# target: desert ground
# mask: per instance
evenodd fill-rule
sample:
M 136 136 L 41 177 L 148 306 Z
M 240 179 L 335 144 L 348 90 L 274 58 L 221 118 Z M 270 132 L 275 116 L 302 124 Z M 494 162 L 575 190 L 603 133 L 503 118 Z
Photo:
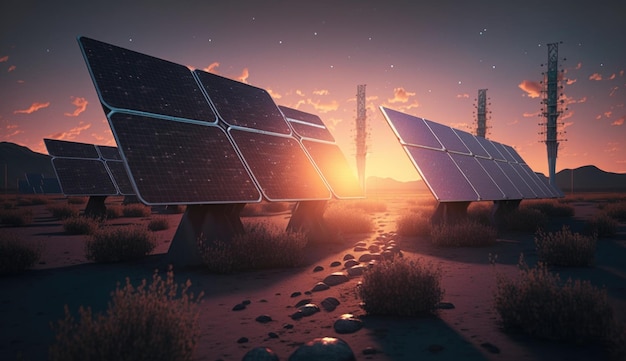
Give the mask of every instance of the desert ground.
M 504 332 L 492 304 L 496 271 L 515 277 L 519 257 L 522 252 L 530 265 L 536 261 L 533 233 L 503 234 L 494 246 L 478 248 L 436 248 L 425 238 L 396 236 L 396 220 L 407 208 L 423 199 L 410 194 L 379 193 L 367 196 L 372 200 L 386 204 L 386 211 L 370 213 L 376 228 L 370 233 L 348 235 L 342 242 L 308 244 L 305 263 L 299 268 L 255 271 L 221 275 L 198 269 L 173 269 L 178 282 L 190 279 L 193 293 L 204 292 L 200 308 L 200 339 L 195 354 L 195 360 L 241 360 L 248 350 L 260 346 L 270 347 L 284 361 L 301 345 L 317 337 L 338 337 L 348 343 L 358 360 L 580 360 L 603 359 L 598 347 L 536 340 L 523 335 Z M 65 304 L 74 315 L 80 305 L 89 306 L 96 312 L 104 310 L 117 283 L 124 283 L 126 276 L 136 285 L 142 279 L 150 279 L 155 269 L 167 269 L 166 254 L 182 214 L 169 214 L 170 229 L 156 232 L 158 247 L 151 255 L 139 261 L 107 264 L 92 263 L 85 258 L 84 245 L 87 236 L 65 234 L 61 222 L 53 218 L 45 205 L 32 206 L 35 221 L 24 227 L 0 227 L 0 232 L 15 232 L 26 241 L 43 246 L 43 257 L 33 268 L 19 275 L 0 277 L 0 360 L 45 360 L 54 337 L 50 325 L 63 317 Z M 379 237 L 394 238 L 405 256 L 432 262 L 442 268 L 443 301 L 452 304 L 454 308 L 438 310 L 435 316 L 411 318 L 368 316 L 362 308 L 356 289 L 360 276 L 326 290 L 307 294 L 315 284 L 334 272 L 342 271 L 343 266 L 330 267 L 334 261 L 342 262 L 346 253 L 358 257 L 367 251 L 354 251 L 354 245 L 360 242 L 371 244 Z M 606 287 L 617 318 L 626 323 L 626 225 L 621 223 L 616 237 L 599 240 L 595 265 L 591 267 L 555 269 L 562 277 L 589 280 L 596 286 Z M 575 230 L 597 211 L 597 202 L 583 199 L 572 203 L 576 213 L 573 219 L 552 219 L 551 227 L 558 230 L 565 221 Z M 297 309 L 295 305 L 305 298 L 318 305 L 326 297 L 334 297 L 341 302 L 335 310 L 321 312 L 296 320 L 290 317 Z M 363 327 L 354 333 L 338 334 L 332 324 L 343 314 L 352 314 L 363 321 Z M 289 211 L 258 217 L 243 217 L 242 222 L 270 221 L 286 225 L 290 216 Z M 120 218 L 109 221 L 113 224 L 146 223 L 150 218 Z M 251 301 L 245 309 L 234 312 L 233 307 L 243 301 Z M 270 315 L 271 322 L 261 323 L 255 320 L 260 315 Z M 52 202 L 67 202 L 63 196 L 51 196 Z M 490 255 L 498 254 L 496 266 L 490 262 Z M 323 271 L 314 271 L 315 266 L 321 266 Z

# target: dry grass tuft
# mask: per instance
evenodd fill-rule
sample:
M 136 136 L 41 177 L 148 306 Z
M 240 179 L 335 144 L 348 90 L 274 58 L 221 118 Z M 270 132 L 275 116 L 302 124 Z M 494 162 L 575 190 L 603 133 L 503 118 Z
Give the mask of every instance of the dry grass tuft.
M 374 227 L 374 223 L 371 217 L 365 212 L 360 209 L 346 205 L 341 202 L 336 202 L 328 205 L 324 213 L 323 217 L 326 224 L 330 229 L 340 234 L 344 234 L 365 233 L 373 231 Z
M 485 225 L 470 219 L 451 224 L 434 225 L 431 230 L 431 240 L 436 246 L 445 247 L 482 247 L 494 245 L 497 239 L 497 230 L 491 226 Z
M 552 232 L 546 233 L 542 231 L 538 231 L 535 236 L 535 243 L 538 257 L 540 261 L 548 265 L 559 266 L 567 266 L 572 267 L 592 265 L 594 260 L 596 248 L 596 236 L 585 236 L 571 231 L 567 226 L 563 226 L 561 230 L 554 233 Z
M 31 267 L 41 258 L 41 249 L 24 243 L 16 234 L 9 232 L 2 232 L 0 235 L 0 276 L 18 274 Z
M 87 241 L 85 246 L 87 259 L 97 262 L 116 262 L 132 260 L 141 258 L 153 251 L 156 246 L 156 241 L 152 233 L 148 232 L 148 230 L 138 225 L 125 226 L 113 227 L 114 226 L 103 227 L 94 232 Z

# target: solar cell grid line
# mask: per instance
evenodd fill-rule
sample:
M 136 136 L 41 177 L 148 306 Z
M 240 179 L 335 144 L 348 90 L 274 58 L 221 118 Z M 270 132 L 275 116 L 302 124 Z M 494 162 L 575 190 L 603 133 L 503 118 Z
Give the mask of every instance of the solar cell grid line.
M 121 195 L 135 195 L 136 193 L 133 187 L 124 164 L 122 161 L 108 160 L 104 162 L 105 164 L 118 190 Z
M 490 140 L 482 137 L 477 137 L 475 138 L 487 152 L 491 157 L 491 158 L 502 161 L 505 161 L 506 159 L 499 151 Z
M 80 158 L 89 159 L 99 159 L 99 154 L 94 145 L 83 143 L 44 138 L 44 143 L 50 156 L 57 157 Z
M 475 136 L 467 132 L 452 128 L 452 129 L 457 135 L 469 150 L 473 156 L 485 158 L 489 158 L 491 157 L 478 141 Z
M 108 110 L 129 110 L 212 123 L 216 123 L 217 119 L 209 103 L 189 68 L 185 66 L 99 41 L 87 37 L 81 36 L 78 41 L 92 79 L 101 102 Z
M 503 147 L 508 150 L 508 151 L 511 155 L 516 161 L 518 163 L 522 164 L 526 164 L 526 163 L 522 157 L 519 154 L 512 146 L 504 144 L 502 144 Z
M 334 138 L 321 119 L 321 118 L 316 115 L 305 112 L 284 106 L 278 105 L 279 108 L 297 135 L 303 138 L 306 138 L 322 140 L 330 142 L 335 142 Z
M 492 141 L 492 143 L 504 157 L 506 161 L 510 162 L 511 163 L 518 163 L 516 159 L 511 155 L 507 149 L 503 144 L 498 142 Z
M 469 155 L 471 153 L 452 128 L 429 120 L 424 119 L 424 121 L 438 139 L 443 146 L 445 150 L 452 152 L 456 152 Z
M 478 194 L 481 200 L 501 200 L 506 198 L 503 192 L 480 164 L 476 157 L 450 152 L 449 154 L 461 171 Z
M 101 158 L 105 160 L 117 160 L 121 161 L 122 160 L 121 156 L 117 147 L 100 145 L 96 145 L 96 147 L 99 153 Z
M 222 121 L 231 126 L 247 128 L 281 134 L 290 135 L 291 130 L 280 110 L 266 90 L 214 74 L 195 69 L 193 73 L 199 81 Z
M 537 185 L 529 174 L 524 170 L 520 164 L 516 163 L 509 163 L 516 171 L 528 186 L 535 195 L 535 198 L 544 198 L 547 196 L 543 190 Z
M 404 146 L 405 150 L 427 185 L 435 197 L 439 202 L 477 201 L 481 199 L 447 152 L 440 151 L 421 147 L 408 146 Z
M 228 132 L 251 172 L 266 199 L 272 201 L 293 201 L 316 200 L 327 200 L 331 198 L 331 193 L 325 184 L 319 173 L 313 165 L 299 142 L 291 136 L 279 136 L 266 133 L 233 128 L 229 128 Z
M 362 198 L 364 194 L 356 176 L 352 171 L 342 151 L 336 144 L 310 140 L 302 138 L 301 142 L 326 181 L 335 197 L 339 199 L 358 198 Z
M 120 112 L 112 112 L 108 117 L 116 141 L 129 171 L 129 177 L 137 192 L 137 196 L 145 203 L 151 205 L 186 204 L 215 204 L 260 202 L 261 195 L 249 173 L 224 130 L 215 125 L 174 121 L 158 117 Z
M 380 108 L 385 118 L 400 141 L 401 144 L 419 146 L 442 150 L 444 148 L 426 124 L 423 119 L 403 113 L 381 106 Z
M 505 199 L 512 200 L 522 199 L 524 198 L 520 191 L 516 187 L 499 166 L 496 164 L 497 162 L 491 159 L 483 158 L 479 157 L 475 157 L 475 158 L 483 168 L 487 172 L 497 185 L 498 187 L 504 194 Z
M 532 182 L 531 188 L 535 189 L 535 193 L 536 193 L 544 198 L 548 198 L 552 197 L 552 191 L 546 187 L 543 183 L 538 177 L 536 173 L 526 164 L 518 164 L 522 172 L 523 170 L 528 178 L 528 182 Z
M 70 196 L 100 196 L 117 195 L 118 191 L 105 167 L 104 163 L 98 159 L 64 158 L 53 158 L 52 163 L 61 187 L 63 194 Z
M 498 165 L 511 181 L 520 192 L 522 195 L 523 199 L 532 199 L 537 198 L 537 196 L 526 182 L 516 170 L 514 169 L 512 164 L 505 161 L 496 161 L 495 163 Z

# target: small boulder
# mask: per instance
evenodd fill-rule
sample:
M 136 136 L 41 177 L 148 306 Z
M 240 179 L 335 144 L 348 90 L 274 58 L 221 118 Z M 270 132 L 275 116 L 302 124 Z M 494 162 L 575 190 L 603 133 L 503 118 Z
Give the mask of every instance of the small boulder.
M 360 319 L 356 318 L 351 314 L 342 314 L 339 319 L 335 321 L 334 326 L 335 331 L 340 334 L 345 334 L 352 333 L 356 332 L 362 328 L 362 322 Z
M 288 361 L 317 361 L 321 360 L 328 361 L 356 361 L 356 358 L 350 346 L 344 341 L 338 338 L 330 337 L 324 337 L 322 338 L 316 338 L 300 346 L 292 353 L 288 359 Z
M 245 354 L 242 361 L 278 361 L 279 359 L 275 352 L 269 348 L 265 347 L 256 347 Z
M 349 278 L 344 273 L 340 272 L 334 272 L 326 277 L 323 282 L 327 285 L 330 286 L 335 286 L 349 281 Z

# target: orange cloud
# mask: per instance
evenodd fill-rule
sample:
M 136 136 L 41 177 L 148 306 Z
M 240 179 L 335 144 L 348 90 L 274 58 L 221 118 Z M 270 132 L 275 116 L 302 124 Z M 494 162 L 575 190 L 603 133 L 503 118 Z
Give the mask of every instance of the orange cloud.
M 580 61 L 575 68 L 577 70 L 581 69 L 582 68 L 582 64 Z
M 220 63 L 218 62 L 213 62 L 208 66 L 203 69 L 204 71 L 213 73 L 217 73 L 216 70 L 216 68 L 220 66 Z
M 598 81 L 602 80 L 602 75 L 598 73 L 595 73 L 590 76 L 589 75 L 589 80 L 593 80 Z
M 328 95 L 329 93 L 329 91 L 325 89 L 321 89 L 323 90 L 315 90 L 314 89 L 313 94 L 318 95 Z
M 566 82 L 566 85 L 570 85 L 576 83 L 577 79 L 570 79 L 568 78 Z
M 248 68 L 244 68 L 241 75 L 235 79 L 243 83 L 247 83 L 247 80 L 249 76 L 249 72 Z
M 265 89 L 270 95 L 273 99 L 281 99 L 282 97 L 282 95 L 278 93 L 274 92 L 269 88 Z
M 90 123 L 86 123 L 80 122 L 78 126 L 71 129 L 65 132 L 56 133 L 49 136 L 48 137 L 53 139 L 64 140 L 72 140 L 76 138 L 76 136 L 80 135 L 81 132 L 90 128 L 91 124 Z
M 40 109 L 48 107 L 50 104 L 50 102 L 42 103 L 35 102 L 27 109 L 20 110 L 16 110 L 12 113 L 17 114 L 30 114 L 39 110 Z
M 400 88 L 394 88 L 394 97 L 388 100 L 389 103 L 407 103 L 410 97 L 416 95 L 416 93 L 407 91 L 402 87 L 398 87 Z
M 296 95 L 304 97 L 302 96 L 305 96 L 304 92 L 303 92 L 300 90 L 296 90 L 295 93 Z
M 616 74 L 614 73 L 608 78 L 606 79 L 608 80 L 612 80 L 616 78 Z
M 534 117 L 538 117 L 541 113 L 541 111 L 538 111 L 534 113 L 526 113 L 526 112 L 521 115 L 526 118 Z
M 7 62 L 9 58 L 8 56 L 2 56 L 4 57 L 0 57 L 0 62 Z
M 612 114 L 612 111 L 607 111 L 604 113 L 605 117 L 610 118 Z
M 8 139 L 22 133 L 25 133 L 21 130 L 20 130 L 18 125 L 14 124 L 8 124 L 6 127 L 7 133 L 5 134 L 1 134 L 2 137 Z
M 76 109 L 71 113 L 65 113 L 63 114 L 67 116 L 71 116 L 75 117 L 79 115 L 86 110 L 87 104 L 88 106 L 88 102 L 85 98 L 79 97 L 70 97 L 73 99 L 72 104 L 76 106 Z
M 525 80 L 518 85 L 519 88 L 525 92 L 528 97 L 532 98 L 536 98 L 542 95 L 541 94 L 542 87 L 540 83 L 535 81 Z
M 626 116 L 622 116 L 622 117 L 616 120 L 612 123 L 610 124 L 613 126 L 621 126 L 623 125 L 626 118 Z
M 616 86 L 612 88 L 610 93 L 609 96 L 613 96 L 615 93 L 615 92 L 620 88 Z
M 318 101 L 318 102 L 308 99 L 307 104 L 311 105 L 318 111 L 322 113 L 328 113 L 326 112 L 337 110 L 339 106 L 339 103 L 335 100 L 334 100 L 329 103 L 323 103 Z
M 457 94 L 456 97 L 457 98 L 469 98 L 469 94 L 465 93 L 461 94 Z

